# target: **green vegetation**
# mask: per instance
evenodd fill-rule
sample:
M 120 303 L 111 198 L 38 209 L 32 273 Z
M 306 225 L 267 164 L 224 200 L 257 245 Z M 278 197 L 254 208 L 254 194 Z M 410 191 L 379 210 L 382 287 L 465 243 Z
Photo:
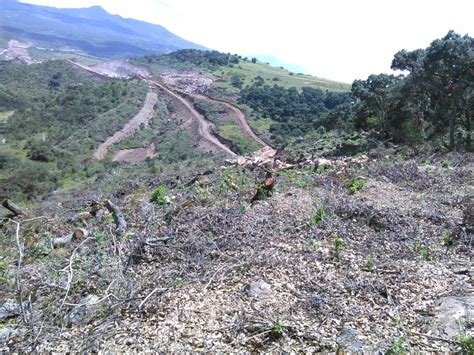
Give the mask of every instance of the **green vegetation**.
M 242 132 L 239 125 L 235 124 L 229 124 L 225 125 L 219 125 L 218 130 L 219 135 L 229 140 L 234 144 L 236 149 L 234 149 L 237 153 L 242 154 L 248 154 L 255 151 L 261 147 L 256 143 L 248 139 Z
M 165 55 L 157 56 L 146 56 L 139 58 L 134 58 L 133 62 L 138 64 L 153 65 L 181 68 L 182 67 L 188 67 L 191 65 L 212 70 L 217 70 L 221 66 L 226 66 L 230 64 L 238 64 L 241 58 L 241 56 L 222 53 L 217 51 L 208 51 L 192 49 L 184 49 L 175 51 Z
M 0 285 L 5 284 L 7 284 L 8 280 L 8 265 L 6 262 L 2 261 L 0 261 Z
M 413 250 L 417 253 L 419 253 L 423 260 L 428 261 L 434 260 L 436 256 L 432 254 L 429 247 L 422 242 L 418 237 L 414 242 L 413 245 Z
M 373 257 L 371 256 L 369 256 L 365 265 L 366 268 L 370 271 L 372 271 L 375 265 L 375 261 Z
M 474 353 L 474 339 L 472 336 L 468 335 L 460 335 L 454 338 L 457 346 L 459 346 L 462 350 L 464 352 L 470 355 Z
M 151 198 L 151 202 L 155 203 L 157 205 L 164 205 L 168 203 L 168 200 L 166 195 L 167 191 L 165 187 L 163 186 L 158 186 L 153 192 Z
M 43 64 L 28 66 L 11 62 L 0 62 L 0 97 L 9 99 L 0 101 L 1 110 L 5 110 L 1 116 L 0 138 L 5 138 L 6 144 L 0 145 L 0 167 L 2 171 L 2 186 L 10 197 L 18 200 L 35 197 L 54 190 L 64 185 L 73 186 L 75 182 L 89 178 L 99 171 L 104 169 L 103 163 L 97 163 L 87 166 L 81 165 L 82 161 L 90 157 L 99 143 L 112 133 L 116 131 L 138 111 L 148 90 L 144 84 L 135 80 L 127 81 L 102 81 L 80 73 L 68 64 L 60 61 L 51 61 Z
M 400 355 L 407 354 L 407 346 L 405 341 L 401 339 L 398 339 L 393 341 L 388 345 L 387 349 L 386 354 L 395 355 Z
M 348 186 L 348 191 L 349 189 L 350 194 L 354 194 L 363 188 L 365 184 L 365 179 L 360 177 L 353 177 L 350 182 Z
M 294 87 L 299 90 L 305 87 L 310 87 L 332 92 L 345 92 L 350 91 L 350 85 L 316 77 L 310 75 L 298 74 L 292 74 L 283 68 L 273 67 L 265 63 L 240 60 L 239 66 L 228 67 L 230 66 L 219 67 L 219 73 L 229 79 L 232 74 L 242 75 L 243 79 L 243 87 L 250 86 L 255 83 L 272 85 L 276 82 L 281 86 L 288 88 Z M 219 87 L 228 88 L 229 84 L 225 82 L 216 83 Z
M 474 97 L 472 93 L 472 85 L 474 74 L 472 70 L 472 50 L 474 39 L 468 35 L 462 36 L 451 31 L 445 37 L 435 40 L 427 48 L 410 51 L 402 50 L 395 54 L 391 69 L 409 71 L 407 76 L 398 76 L 383 74 L 369 76 L 367 80 L 355 80 L 352 86 L 352 94 L 360 100 L 352 116 L 355 127 L 377 130 L 381 139 L 402 143 L 417 144 L 429 139 L 432 144 L 436 138 L 440 144 L 450 149 L 462 147 L 468 150 L 472 149 L 471 131 L 472 127 L 471 119 L 474 105 Z
M 276 85 L 271 86 L 255 83 L 242 89 L 240 96 L 239 103 L 247 105 L 255 112 L 264 118 L 270 118 L 274 122 L 270 127 L 272 138 L 278 142 L 284 141 L 291 137 L 296 137 L 304 135 L 323 124 L 322 118 L 326 116 L 328 112 L 336 107 L 352 100 L 352 96 L 348 93 L 326 93 L 319 89 L 308 87 L 303 87 L 300 92 L 295 87 L 287 89 L 285 87 Z
M 271 334 L 272 338 L 277 339 L 281 338 L 283 334 L 283 325 L 278 321 L 274 323 L 271 329 Z
M 331 255 L 337 259 L 340 259 L 341 253 L 347 247 L 347 243 L 341 238 L 338 236 L 334 236 L 331 241 L 332 245 Z
M 316 226 L 323 222 L 325 217 L 326 217 L 327 213 L 323 208 L 318 208 L 312 215 L 309 220 L 309 224 L 313 226 Z

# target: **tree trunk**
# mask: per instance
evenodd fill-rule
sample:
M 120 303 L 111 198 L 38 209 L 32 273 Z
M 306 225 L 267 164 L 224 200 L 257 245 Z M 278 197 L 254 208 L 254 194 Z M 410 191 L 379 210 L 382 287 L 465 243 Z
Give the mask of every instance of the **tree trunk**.
M 452 110 L 450 111 L 449 124 L 449 145 L 451 149 L 453 149 L 455 144 L 455 134 L 454 136 L 455 130 L 455 115 L 454 110 Z
M 466 150 L 470 152 L 472 149 L 472 138 L 471 133 L 472 135 L 471 128 L 471 112 L 468 111 L 466 115 L 466 129 L 467 131 L 465 143 L 466 145 Z

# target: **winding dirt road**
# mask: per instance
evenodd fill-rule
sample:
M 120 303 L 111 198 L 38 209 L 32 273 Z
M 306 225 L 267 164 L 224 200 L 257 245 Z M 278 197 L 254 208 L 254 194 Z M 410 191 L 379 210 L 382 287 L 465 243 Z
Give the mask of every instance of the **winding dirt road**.
M 157 101 L 157 94 L 153 92 L 149 92 L 146 96 L 144 104 L 140 111 L 128 122 L 125 125 L 121 130 L 114 133 L 114 135 L 106 139 L 98 148 L 94 154 L 94 158 L 97 160 L 101 160 L 104 159 L 106 154 L 109 147 L 119 142 L 125 138 L 129 136 L 139 129 L 142 124 L 148 124 L 149 120 L 153 117 L 154 111 L 154 106 Z
M 203 139 L 211 146 L 224 153 L 233 157 L 238 155 L 220 141 L 212 134 L 213 125 L 208 121 L 196 110 L 191 102 L 184 97 L 180 95 L 181 92 L 177 90 L 171 90 L 167 87 L 142 75 L 138 74 L 141 79 L 148 83 L 149 87 L 155 87 L 163 91 L 177 100 L 184 105 L 187 110 L 192 114 L 198 125 L 198 132 Z M 137 130 L 142 123 L 147 123 L 151 117 L 154 105 L 157 99 L 156 93 L 150 92 L 147 95 L 144 106 L 138 114 L 133 118 L 119 131 L 102 143 L 94 154 L 94 158 L 98 160 L 104 159 L 108 149 L 112 145 L 117 143 Z M 195 94 L 190 95 L 190 97 L 208 102 L 221 104 L 231 111 L 242 131 L 248 138 L 253 140 L 264 148 L 273 149 L 259 137 L 255 133 L 248 123 L 243 112 L 235 106 L 223 100 L 213 99 L 203 95 Z M 119 78 L 120 76 L 115 76 L 105 73 L 75 62 L 68 60 L 68 62 L 82 69 L 97 75 L 107 78 Z M 189 94 L 182 93 L 184 96 Z
M 208 102 L 220 104 L 224 106 L 230 110 L 234 115 L 242 131 L 248 138 L 253 140 L 257 143 L 263 147 L 272 148 L 268 144 L 264 142 L 261 138 L 257 136 L 251 127 L 246 119 L 245 115 L 240 109 L 233 105 L 223 100 L 215 99 L 202 95 L 194 94 L 191 96 L 199 100 L 203 100 Z
M 212 127 L 211 123 L 206 120 L 200 113 L 198 113 L 190 102 L 181 96 L 167 88 L 167 87 L 154 81 L 145 78 L 149 85 L 154 86 L 160 89 L 176 99 L 183 104 L 196 120 L 198 124 L 199 134 L 209 143 L 214 146 L 219 150 L 231 156 L 238 156 L 233 151 L 218 140 L 212 133 Z

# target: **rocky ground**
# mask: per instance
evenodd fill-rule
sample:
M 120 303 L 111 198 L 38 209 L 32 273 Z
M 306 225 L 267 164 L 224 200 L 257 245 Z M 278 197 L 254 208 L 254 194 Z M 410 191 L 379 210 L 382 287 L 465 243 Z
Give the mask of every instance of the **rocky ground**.
M 79 199 L 43 217 L 38 210 L 31 216 L 2 222 L 2 292 L 0 347 L 6 351 L 143 351 L 333 351 L 385 351 L 395 353 L 422 351 L 472 351 L 473 272 L 472 265 L 473 221 L 472 154 L 411 156 L 406 154 L 389 156 L 375 150 L 369 156 L 355 159 L 310 160 L 272 173 L 277 182 L 272 195 L 250 204 L 256 185 L 271 167 L 245 164 L 181 176 L 179 181 L 162 179 L 149 180 L 137 191 L 118 190 L 113 199 L 122 212 L 127 224 L 126 233 L 116 230 L 113 216 L 99 203 Z M 65 246 L 57 246 L 55 237 L 67 235 L 80 226 L 89 233 L 73 239 Z M 150 202 L 153 185 L 166 187 Z

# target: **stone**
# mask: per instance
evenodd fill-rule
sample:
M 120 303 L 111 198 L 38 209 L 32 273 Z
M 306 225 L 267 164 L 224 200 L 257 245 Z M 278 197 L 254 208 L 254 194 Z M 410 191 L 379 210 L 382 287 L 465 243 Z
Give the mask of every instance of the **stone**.
M 434 335 L 443 337 L 450 339 L 461 334 L 470 327 L 469 321 L 474 313 L 474 296 L 465 296 L 463 297 L 447 297 L 440 299 L 438 305 L 432 331 Z
M 336 339 L 336 341 L 340 348 L 350 353 L 360 352 L 364 344 L 359 340 L 359 334 L 356 330 L 352 329 L 343 329 L 339 334 Z
M 249 295 L 253 297 L 268 297 L 272 295 L 272 289 L 270 285 L 264 281 L 262 280 L 258 280 L 260 281 L 255 281 L 250 284 L 249 291 Z
M 12 331 L 9 327 L 5 327 L 2 329 L 0 329 L 0 344 L 5 343 L 8 341 L 12 333 Z
M 87 324 L 91 322 L 94 318 L 95 311 L 96 309 L 95 304 L 99 301 L 99 297 L 95 295 L 88 295 L 82 299 L 78 305 L 76 306 L 67 314 L 66 319 L 67 324 L 69 327 L 81 324 Z
M 10 318 L 16 317 L 17 316 L 21 314 L 21 309 L 20 304 L 10 300 L 0 305 L 0 321 Z

